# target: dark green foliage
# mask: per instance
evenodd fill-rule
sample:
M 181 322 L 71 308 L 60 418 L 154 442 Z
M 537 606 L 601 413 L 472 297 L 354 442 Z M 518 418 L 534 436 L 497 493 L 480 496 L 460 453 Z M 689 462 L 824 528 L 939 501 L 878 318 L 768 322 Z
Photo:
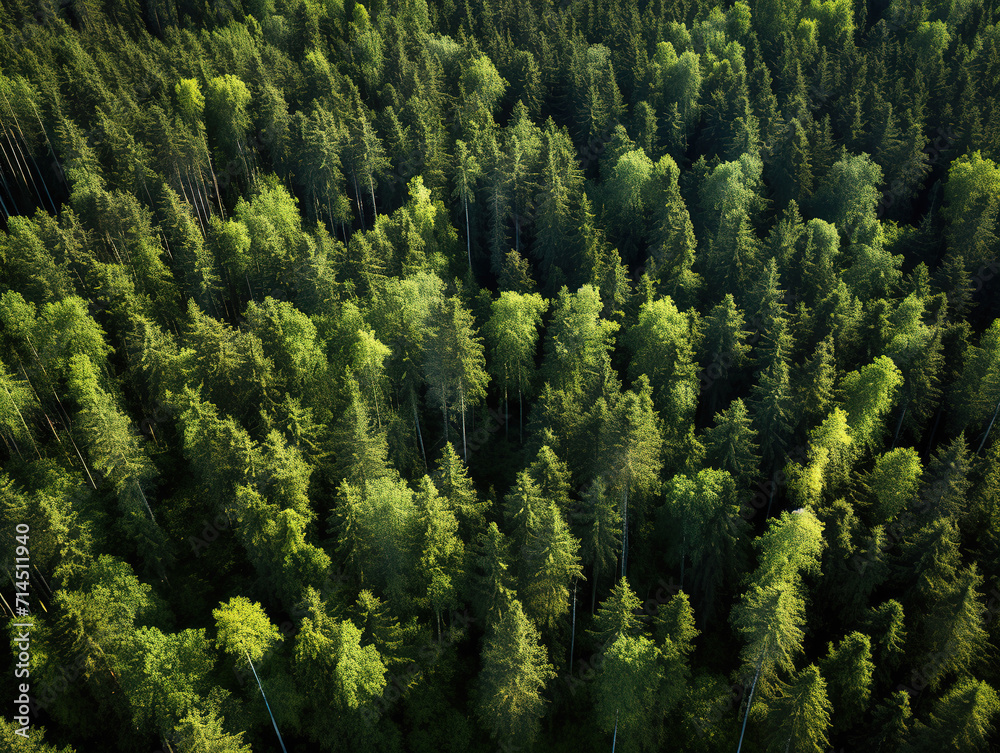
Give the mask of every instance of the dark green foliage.
M 28 575 L 29 616 L 15 597 L 0 601 L 6 620 L 31 620 L 31 738 L 0 722 L 4 750 L 236 752 L 280 749 L 367 752 L 524 750 L 987 751 L 995 738 L 1000 557 L 1000 265 L 1000 16 L 995 3 L 658 0 L 406 0 L 0 1 L 0 523 L 3 571 L 13 582 Z

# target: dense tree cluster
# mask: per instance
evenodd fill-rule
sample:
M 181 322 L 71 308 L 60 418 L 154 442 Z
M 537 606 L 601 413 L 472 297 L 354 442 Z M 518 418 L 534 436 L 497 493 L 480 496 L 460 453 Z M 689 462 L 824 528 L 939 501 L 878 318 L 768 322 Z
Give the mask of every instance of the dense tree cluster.
M 14 569 L 16 525 L 30 525 L 33 724 L 28 746 L 0 719 L 0 738 L 25 750 L 225 752 L 312 751 L 609 750 L 874 751 L 904 753 L 997 749 L 1000 555 L 1000 11 L 993 2 L 790 0 L 486 0 L 211 0 L 0 0 L 0 520 L 4 573 Z M 15 698 L 11 652 L 1 653 L 0 688 Z

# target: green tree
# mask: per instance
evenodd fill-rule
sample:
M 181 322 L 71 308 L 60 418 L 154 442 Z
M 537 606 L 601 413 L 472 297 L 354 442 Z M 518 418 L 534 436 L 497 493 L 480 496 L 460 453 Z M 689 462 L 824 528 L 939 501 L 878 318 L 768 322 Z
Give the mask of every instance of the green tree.
M 833 713 L 833 728 L 835 732 L 842 732 L 849 729 L 860 720 L 868 705 L 871 692 L 873 674 L 875 667 L 872 661 L 871 645 L 868 636 L 857 632 L 852 632 L 841 640 L 840 644 L 835 648 L 833 643 L 829 643 L 827 657 L 819 664 L 827 680 L 828 694 Z
M 881 444 L 884 427 L 883 420 L 893 406 L 896 394 L 903 381 L 900 371 L 888 357 L 881 356 L 859 370 L 850 372 L 843 377 L 840 387 L 844 395 L 844 409 L 848 416 L 848 424 L 851 435 L 861 451 L 872 451 Z
M 492 314 L 485 328 L 486 339 L 489 346 L 489 370 L 499 389 L 503 390 L 505 407 L 509 390 L 517 389 L 519 409 L 519 430 L 523 433 L 523 398 L 533 394 L 535 370 L 534 365 L 542 317 L 548 307 L 548 301 L 536 293 L 523 294 L 512 291 L 501 291 L 500 297 L 492 302 Z
M 473 327 L 474 319 L 457 296 L 446 299 L 432 314 L 432 330 L 425 343 L 424 365 L 425 377 L 429 385 L 429 398 L 440 407 L 443 416 L 446 442 L 449 434 L 449 409 L 457 408 L 461 415 L 462 423 L 463 457 L 468 462 L 468 449 L 466 441 L 466 410 L 484 397 L 489 378 L 485 368 L 484 348 Z
M 581 543 L 581 555 L 584 565 L 591 565 L 591 613 L 594 613 L 599 578 L 603 572 L 613 572 L 621 542 L 621 517 L 614 499 L 608 492 L 608 486 L 602 477 L 597 477 L 585 490 L 577 519 L 578 524 L 576 528 L 580 533 Z
M 457 139 L 455 156 L 456 162 L 456 185 L 453 195 L 461 201 L 465 219 L 467 243 L 467 253 L 470 272 L 472 270 L 471 249 L 471 236 L 469 216 L 469 204 L 474 203 L 477 186 L 477 181 L 482 177 L 482 170 L 475 156 L 463 141 Z
M 948 692 L 937 701 L 926 723 L 917 722 L 913 730 L 911 740 L 901 748 L 906 752 L 924 750 L 946 749 L 970 751 L 988 751 L 995 718 L 1000 706 L 996 691 L 986 682 L 970 678 L 962 678 Z
M 447 609 L 453 609 L 459 605 L 458 594 L 463 590 L 465 550 L 464 544 L 458 536 L 458 521 L 446 498 L 440 497 L 431 477 L 425 476 L 421 481 L 417 492 L 418 526 L 422 533 L 421 553 L 419 568 L 422 580 L 426 583 L 425 592 L 419 599 L 435 613 L 439 639 L 441 634 L 441 613 Z
M 902 512 L 917 493 L 923 473 L 923 468 L 916 450 L 910 447 L 899 447 L 875 458 L 875 466 L 865 478 L 865 484 L 871 492 L 873 504 L 871 516 L 872 524 L 883 525 L 892 521 Z
M 259 603 L 254 603 L 242 596 L 237 596 L 224 603 L 212 613 L 216 623 L 216 642 L 226 653 L 232 655 L 239 664 L 247 656 L 251 662 L 257 662 L 282 638 L 277 628 L 270 620 Z
M 655 749 L 656 741 L 654 730 L 659 717 L 672 709 L 660 706 L 659 690 L 661 683 L 660 651 L 649 637 L 623 634 L 604 650 L 600 669 L 596 675 L 594 688 L 596 723 L 606 733 L 614 733 L 623 750 L 632 751 Z
M 545 701 L 542 694 L 548 681 L 556 676 L 548 661 L 545 646 L 540 644 L 537 630 L 525 615 L 519 602 L 515 598 L 491 632 L 485 638 L 482 655 L 482 669 L 476 680 L 477 697 L 475 703 L 476 715 L 500 745 L 514 744 L 532 747 L 539 729 Z
M 737 397 L 727 409 L 716 414 L 714 426 L 706 431 L 704 441 L 706 452 L 706 463 L 720 470 L 727 471 L 734 479 L 738 489 L 745 489 L 757 474 L 760 460 L 757 450 L 757 434 L 753 427 L 750 415 L 741 399 Z
M 821 753 L 828 748 L 827 732 L 829 728 L 831 705 L 827 697 L 826 682 L 815 665 L 809 665 L 796 675 L 787 687 L 782 689 L 782 693 L 768 704 L 767 711 L 770 742 L 767 751 L 807 751 L 811 753 Z

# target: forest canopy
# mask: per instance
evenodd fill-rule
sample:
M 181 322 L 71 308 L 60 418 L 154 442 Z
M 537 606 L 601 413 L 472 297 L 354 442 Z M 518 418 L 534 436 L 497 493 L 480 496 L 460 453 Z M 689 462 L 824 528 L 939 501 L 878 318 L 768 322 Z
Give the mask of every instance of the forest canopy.
M 0 687 L 8 704 L 30 683 L 30 724 L 6 713 L 0 731 L 5 751 L 243 753 L 254 751 L 723 751 L 933 753 L 997 750 L 1000 580 L 1000 10 L 992 0 L 735 0 L 484 0 L 45 0 L 0 0 L 0 519 L 8 644 L 0 659 Z

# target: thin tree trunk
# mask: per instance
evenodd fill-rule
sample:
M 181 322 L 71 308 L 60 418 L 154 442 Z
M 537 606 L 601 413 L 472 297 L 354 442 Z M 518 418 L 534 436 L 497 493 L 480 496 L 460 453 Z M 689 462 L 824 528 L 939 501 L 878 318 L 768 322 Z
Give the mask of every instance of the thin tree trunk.
M 740 753 L 745 732 L 748 717 L 752 704 L 752 699 L 759 676 L 766 650 L 761 654 L 748 699 L 739 741 L 737 751 L 737 753 Z
M 287 753 L 287 750 L 284 745 L 279 729 L 272 713 L 261 683 L 254 668 L 251 660 L 249 654 L 245 652 L 258 685 L 266 706 L 273 725 L 279 740 L 283 753 Z
M 984 436 L 976 452 L 977 456 L 981 452 L 987 440 L 998 414 L 1000 411 L 1000 401 L 999 399 L 993 415 L 993 416 Z
M 519 411 L 519 442 L 523 445 L 523 401 L 522 392 L 521 375 L 519 372 L 518 387 Z
M 569 660 L 569 666 L 570 672 L 572 672 L 573 662 L 573 656 L 575 645 L 575 634 L 576 612 L 577 582 L 574 578 L 573 598 L 572 615 L 571 640 L 571 646 Z
M 415 396 L 411 391 L 411 403 L 413 411 L 417 435 L 425 468 L 426 470 L 427 464 L 426 456 L 425 452 L 417 409 Z
M 359 215 L 363 231 L 366 229 L 365 224 L 363 208 L 363 205 L 360 199 L 360 194 L 357 182 L 356 172 L 352 170 L 352 180 L 354 184 L 357 204 L 358 205 Z
M 42 459 L 33 437 L 26 423 L 20 410 L 14 401 L 12 396 L 6 385 L 3 385 L 9 399 L 11 403 L 14 407 L 24 428 L 32 443 L 39 459 Z
M 596 559 L 592 569 L 593 573 L 592 594 L 591 614 L 593 618 L 595 613 L 596 599 L 598 580 L 600 573 L 599 563 Z
M 20 214 L 20 210 L 17 204 L 16 199 L 10 187 L 7 183 L 6 178 L 3 178 L 4 184 L 7 188 L 8 193 L 11 199 L 11 202 L 14 207 L 15 213 Z M 0 142 L 0 150 L 2 150 L 5 159 L 11 171 L 12 177 L 15 172 L 6 148 Z
M 467 197 L 463 197 L 463 201 L 465 212 L 467 235 L 467 253 L 470 272 L 472 272 L 471 255 L 471 241 L 468 206 Z
M 627 551 L 628 537 L 627 516 L 628 494 L 628 485 L 626 484 L 623 496 L 623 540 L 622 563 L 622 577 L 626 577 L 627 561 Z
M 22 163 L 30 179 L 32 188 L 34 189 L 35 193 L 38 198 L 40 206 L 44 207 L 44 201 L 38 188 L 33 174 L 24 155 L 24 151 L 16 140 L 8 137 L 16 149 Z M 50 203 L 53 209 L 53 213 L 57 211 L 54 204 L 49 196 Z M 45 187 L 46 194 L 48 195 L 48 189 Z M 32 156 L 32 163 L 34 161 Z
M 466 435 L 465 410 L 464 401 L 464 390 L 460 388 L 460 399 L 462 419 L 462 430 L 463 452 L 464 460 L 467 465 L 468 462 Z
M 899 419 L 897 425 L 892 444 L 891 449 L 895 448 L 902 425 L 908 408 L 908 402 L 904 407 Z

